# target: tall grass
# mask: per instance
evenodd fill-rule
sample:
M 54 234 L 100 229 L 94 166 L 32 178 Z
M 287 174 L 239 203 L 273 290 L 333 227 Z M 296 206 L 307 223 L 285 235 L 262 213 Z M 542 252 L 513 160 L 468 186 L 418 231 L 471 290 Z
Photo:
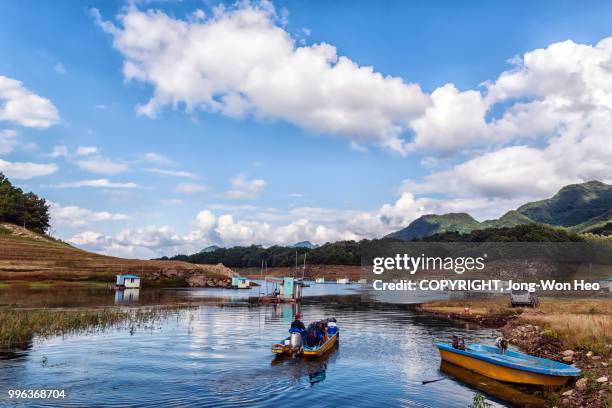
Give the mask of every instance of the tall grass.
M 128 327 L 133 328 L 166 318 L 181 309 L 191 308 L 194 306 L 180 305 L 174 305 L 164 307 L 129 309 L 110 308 L 94 309 L 0 309 L 0 348 L 8 348 L 22 346 L 31 341 L 35 336 L 43 338 L 52 336 L 101 331 L 116 327 Z
M 606 346 L 612 342 L 612 315 L 590 314 L 564 314 L 538 315 L 523 316 L 521 320 L 542 326 L 546 329 L 549 336 L 557 338 L 562 341 L 563 345 L 568 348 L 580 348 L 590 350 L 598 354 L 606 355 L 611 351 Z

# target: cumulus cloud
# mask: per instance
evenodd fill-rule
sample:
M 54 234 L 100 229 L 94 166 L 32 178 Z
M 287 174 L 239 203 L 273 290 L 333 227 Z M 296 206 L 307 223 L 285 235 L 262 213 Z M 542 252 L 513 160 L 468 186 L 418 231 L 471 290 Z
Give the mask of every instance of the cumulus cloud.
M 109 188 L 135 188 L 139 187 L 138 184 L 131 182 L 113 182 L 108 179 L 88 179 L 84 180 L 70 182 L 65 182 L 52 186 L 58 188 L 77 188 L 86 187 Z
M 505 104 L 500 116 L 486 124 L 488 129 L 480 133 L 499 140 L 521 140 L 521 143 L 489 149 L 447 169 L 433 172 L 421 182 L 406 181 L 405 190 L 420 193 L 442 192 L 465 197 L 476 196 L 499 199 L 516 197 L 539 198 L 548 196 L 567 184 L 594 179 L 609 180 L 612 173 L 612 135 L 610 131 L 612 124 L 612 38 L 607 38 L 592 46 L 567 41 L 553 44 L 546 48 L 535 50 L 513 60 L 515 68 L 500 75 L 497 80 L 484 84 L 488 92 L 484 99 L 488 107 L 501 103 Z M 465 121 L 460 115 L 452 115 L 454 123 Z M 535 139 L 542 139 L 537 143 L 528 143 Z M 435 144 L 435 138 L 425 138 Z
M 9 178 L 16 179 L 29 179 L 35 177 L 43 176 L 55 173 L 58 169 L 57 165 L 53 163 L 48 163 L 44 164 L 28 162 L 11 162 L 0 159 L 0 172 Z
M 240 175 L 230 180 L 231 188 L 223 193 L 222 197 L 233 200 L 238 200 L 253 199 L 259 197 L 265 188 L 267 183 L 261 179 L 256 179 L 248 180 L 244 175 Z
M 267 2 L 241 2 L 237 7 L 217 8 L 213 16 L 187 20 L 181 20 L 155 10 L 144 11 L 131 7 L 118 17 L 119 25 L 103 20 L 96 8 L 92 13 L 98 25 L 113 37 L 113 45 L 124 57 L 123 73 L 126 79 L 145 82 L 153 85 L 153 97 L 137 109 L 140 114 L 155 117 L 164 107 L 184 105 L 187 111 L 199 109 L 238 118 L 250 114 L 262 119 L 281 119 L 313 132 L 337 135 L 363 142 L 372 142 L 405 154 L 405 142 L 401 137 L 411 119 L 421 115 L 431 100 L 416 84 L 407 83 L 398 77 L 385 76 L 368 66 L 361 66 L 347 57 L 338 55 L 336 47 L 325 43 L 297 47 L 295 38 L 282 28 L 274 8 Z
M 68 242 L 89 249 L 111 255 L 133 258 L 148 258 L 157 256 L 161 253 L 175 253 L 184 243 L 180 236 L 167 226 L 158 227 L 154 226 L 134 229 L 125 229 L 113 236 L 100 233 L 95 231 L 89 230 L 81 232 L 68 239 Z
M 49 203 L 48 201 L 51 218 L 53 225 L 65 225 L 75 227 L 83 226 L 93 222 L 112 221 L 122 221 L 131 219 L 131 217 L 127 215 L 119 213 L 111 213 L 107 211 L 93 211 L 76 206 L 63 206 L 58 203 L 51 201 Z
M 0 121 L 11 121 L 27 127 L 40 128 L 46 128 L 58 122 L 59 120 L 59 114 L 57 109 L 49 99 L 37 95 L 24 87 L 20 81 L 0 75 Z

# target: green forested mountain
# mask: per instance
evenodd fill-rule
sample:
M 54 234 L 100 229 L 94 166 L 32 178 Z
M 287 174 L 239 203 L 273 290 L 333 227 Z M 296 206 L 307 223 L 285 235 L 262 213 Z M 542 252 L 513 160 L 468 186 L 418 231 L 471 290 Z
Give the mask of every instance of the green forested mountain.
M 536 222 L 567 227 L 575 226 L 606 214 L 610 219 L 612 207 L 612 186 L 599 181 L 591 181 L 584 183 L 565 186 L 556 194 L 551 198 L 526 204 L 518 208 L 517 212 Z
M 405 228 L 388 235 L 389 238 L 404 240 L 409 240 L 426 237 L 447 232 L 452 232 L 463 234 L 476 230 L 504 228 L 535 223 L 565 227 L 577 232 L 588 232 L 600 234 L 605 234 L 612 230 L 612 186 L 599 181 L 590 181 L 580 184 L 570 185 L 563 188 L 551 198 L 526 204 L 513 211 L 508 212 L 498 219 L 479 222 L 466 213 L 457 214 L 453 213 L 440 215 L 425 215 L 414 221 Z
M 415 238 L 419 238 L 445 232 L 452 231 L 459 233 L 467 233 L 473 230 L 481 227 L 481 224 L 467 213 L 448 213 L 450 214 L 436 215 L 432 214 L 422 216 L 410 223 L 408 227 L 388 235 L 388 238 L 404 240 L 411 240 Z
M 18 225 L 40 233 L 45 233 L 50 226 L 49 221 L 49 207 L 45 200 L 31 192 L 27 193 L 23 192 L 20 188 L 14 187 L 8 179 L 0 172 L 0 221 Z

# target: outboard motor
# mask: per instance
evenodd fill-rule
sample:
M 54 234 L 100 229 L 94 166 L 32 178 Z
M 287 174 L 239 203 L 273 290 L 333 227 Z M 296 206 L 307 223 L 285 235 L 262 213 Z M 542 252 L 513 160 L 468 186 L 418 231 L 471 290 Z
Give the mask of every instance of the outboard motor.
M 296 331 L 297 332 L 292 332 L 290 336 L 290 344 L 293 349 L 298 348 L 302 346 L 302 335 L 301 333 Z

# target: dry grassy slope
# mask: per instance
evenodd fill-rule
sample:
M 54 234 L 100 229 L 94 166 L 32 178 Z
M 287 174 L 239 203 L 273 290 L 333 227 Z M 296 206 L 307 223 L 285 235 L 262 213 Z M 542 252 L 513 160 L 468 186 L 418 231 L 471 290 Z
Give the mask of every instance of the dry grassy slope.
M 0 280 L 82 280 L 113 281 L 117 273 L 134 273 L 150 280 L 178 279 L 193 275 L 203 275 L 212 277 L 227 276 L 232 272 L 223 266 L 211 265 L 198 265 L 176 261 L 157 261 L 125 259 L 101 255 L 78 249 L 59 241 L 54 240 L 46 236 L 37 234 L 20 227 L 8 224 L 0 224 Z

